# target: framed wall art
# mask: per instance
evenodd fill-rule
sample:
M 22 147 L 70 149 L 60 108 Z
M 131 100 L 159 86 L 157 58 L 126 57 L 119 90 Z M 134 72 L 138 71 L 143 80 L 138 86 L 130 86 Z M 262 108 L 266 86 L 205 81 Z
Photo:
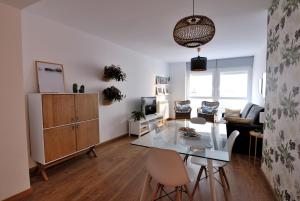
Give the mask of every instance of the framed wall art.
M 47 93 L 45 92 L 52 93 L 64 93 L 65 91 L 64 74 L 63 65 L 61 64 L 47 62 L 41 61 L 36 61 L 35 64 L 36 64 L 36 68 L 38 84 L 38 88 L 40 93 Z

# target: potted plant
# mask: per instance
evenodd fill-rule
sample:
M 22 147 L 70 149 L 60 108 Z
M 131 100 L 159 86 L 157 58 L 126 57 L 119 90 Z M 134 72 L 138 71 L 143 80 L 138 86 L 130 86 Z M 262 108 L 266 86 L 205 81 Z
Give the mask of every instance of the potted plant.
M 112 64 L 113 65 L 107 66 L 105 66 L 104 71 L 104 80 L 109 81 L 109 80 L 124 81 L 126 80 L 126 73 L 124 73 L 120 67 Z
M 140 121 L 142 119 L 146 119 L 146 118 L 143 112 L 137 111 L 133 111 L 131 116 L 134 120 L 135 121 Z
M 113 86 L 109 87 L 103 90 L 104 99 L 106 104 L 112 103 L 113 102 L 118 101 L 120 102 L 123 98 L 127 97 L 125 95 L 121 93 L 121 91 L 117 88 Z

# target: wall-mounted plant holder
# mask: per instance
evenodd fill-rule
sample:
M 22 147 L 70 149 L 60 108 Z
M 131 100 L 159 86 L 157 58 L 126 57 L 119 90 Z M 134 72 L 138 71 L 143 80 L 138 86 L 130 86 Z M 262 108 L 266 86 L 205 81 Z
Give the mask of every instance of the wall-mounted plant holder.
M 114 80 L 119 81 L 125 81 L 127 76 L 126 73 L 124 73 L 120 67 L 112 64 L 113 65 L 107 66 L 105 66 L 104 70 L 104 74 L 103 79 L 106 81 Z
M 104 105 L 109 105 L 116 101 L 120 102 L 120 101 L 126 97 L 126 95 L 122 94 L 122 92 L 117 88 L 113 86 L 109 87 L 103 90 L 104 99 L 103 102 Z

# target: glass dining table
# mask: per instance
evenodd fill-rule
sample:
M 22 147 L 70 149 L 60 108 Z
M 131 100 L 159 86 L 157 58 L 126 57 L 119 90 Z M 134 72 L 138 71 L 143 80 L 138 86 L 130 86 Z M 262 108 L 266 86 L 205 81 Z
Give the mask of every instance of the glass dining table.
M 132 145 L 135 145 L 150 148 L 158 148 L 172 150 L 185 155 L 186 157 L 191 156 L 205 158 L 207 159 L 210 190 L 211 192 L 211 200 L 216 201 L 216 197 L 215 184 L 213 174 L 213 168 L 212 161 L 215 160 L 229 162 L 230 158 L 229 153 L 227 149 L 227 138 L 226 125 L 221 123 L 215 123 L 195 124 L 187 120 L 173 120 L 171 121 L 167 121 L 165 125 L 159 128 L 153 130 L 147 134 L 131 142 Z M 195 133 L 192 135 L 187 135 L 186 128 L 192 128 Z

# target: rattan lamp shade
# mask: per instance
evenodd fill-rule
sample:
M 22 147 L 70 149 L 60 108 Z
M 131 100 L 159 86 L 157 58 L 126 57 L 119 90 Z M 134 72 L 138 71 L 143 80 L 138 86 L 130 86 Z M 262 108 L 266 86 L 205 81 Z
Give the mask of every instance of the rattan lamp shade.
M 207 43 L 212 40 L 215 34 L 215 26 L 212 20 L 209 18 L 205 16 L 199 15 L 193 15 L 184 18 L 177 22 L 177 23 L 174 28 L 173 33 L 174 40 L 180 45 L 186 47 L 191 48 L 198 47 Z

